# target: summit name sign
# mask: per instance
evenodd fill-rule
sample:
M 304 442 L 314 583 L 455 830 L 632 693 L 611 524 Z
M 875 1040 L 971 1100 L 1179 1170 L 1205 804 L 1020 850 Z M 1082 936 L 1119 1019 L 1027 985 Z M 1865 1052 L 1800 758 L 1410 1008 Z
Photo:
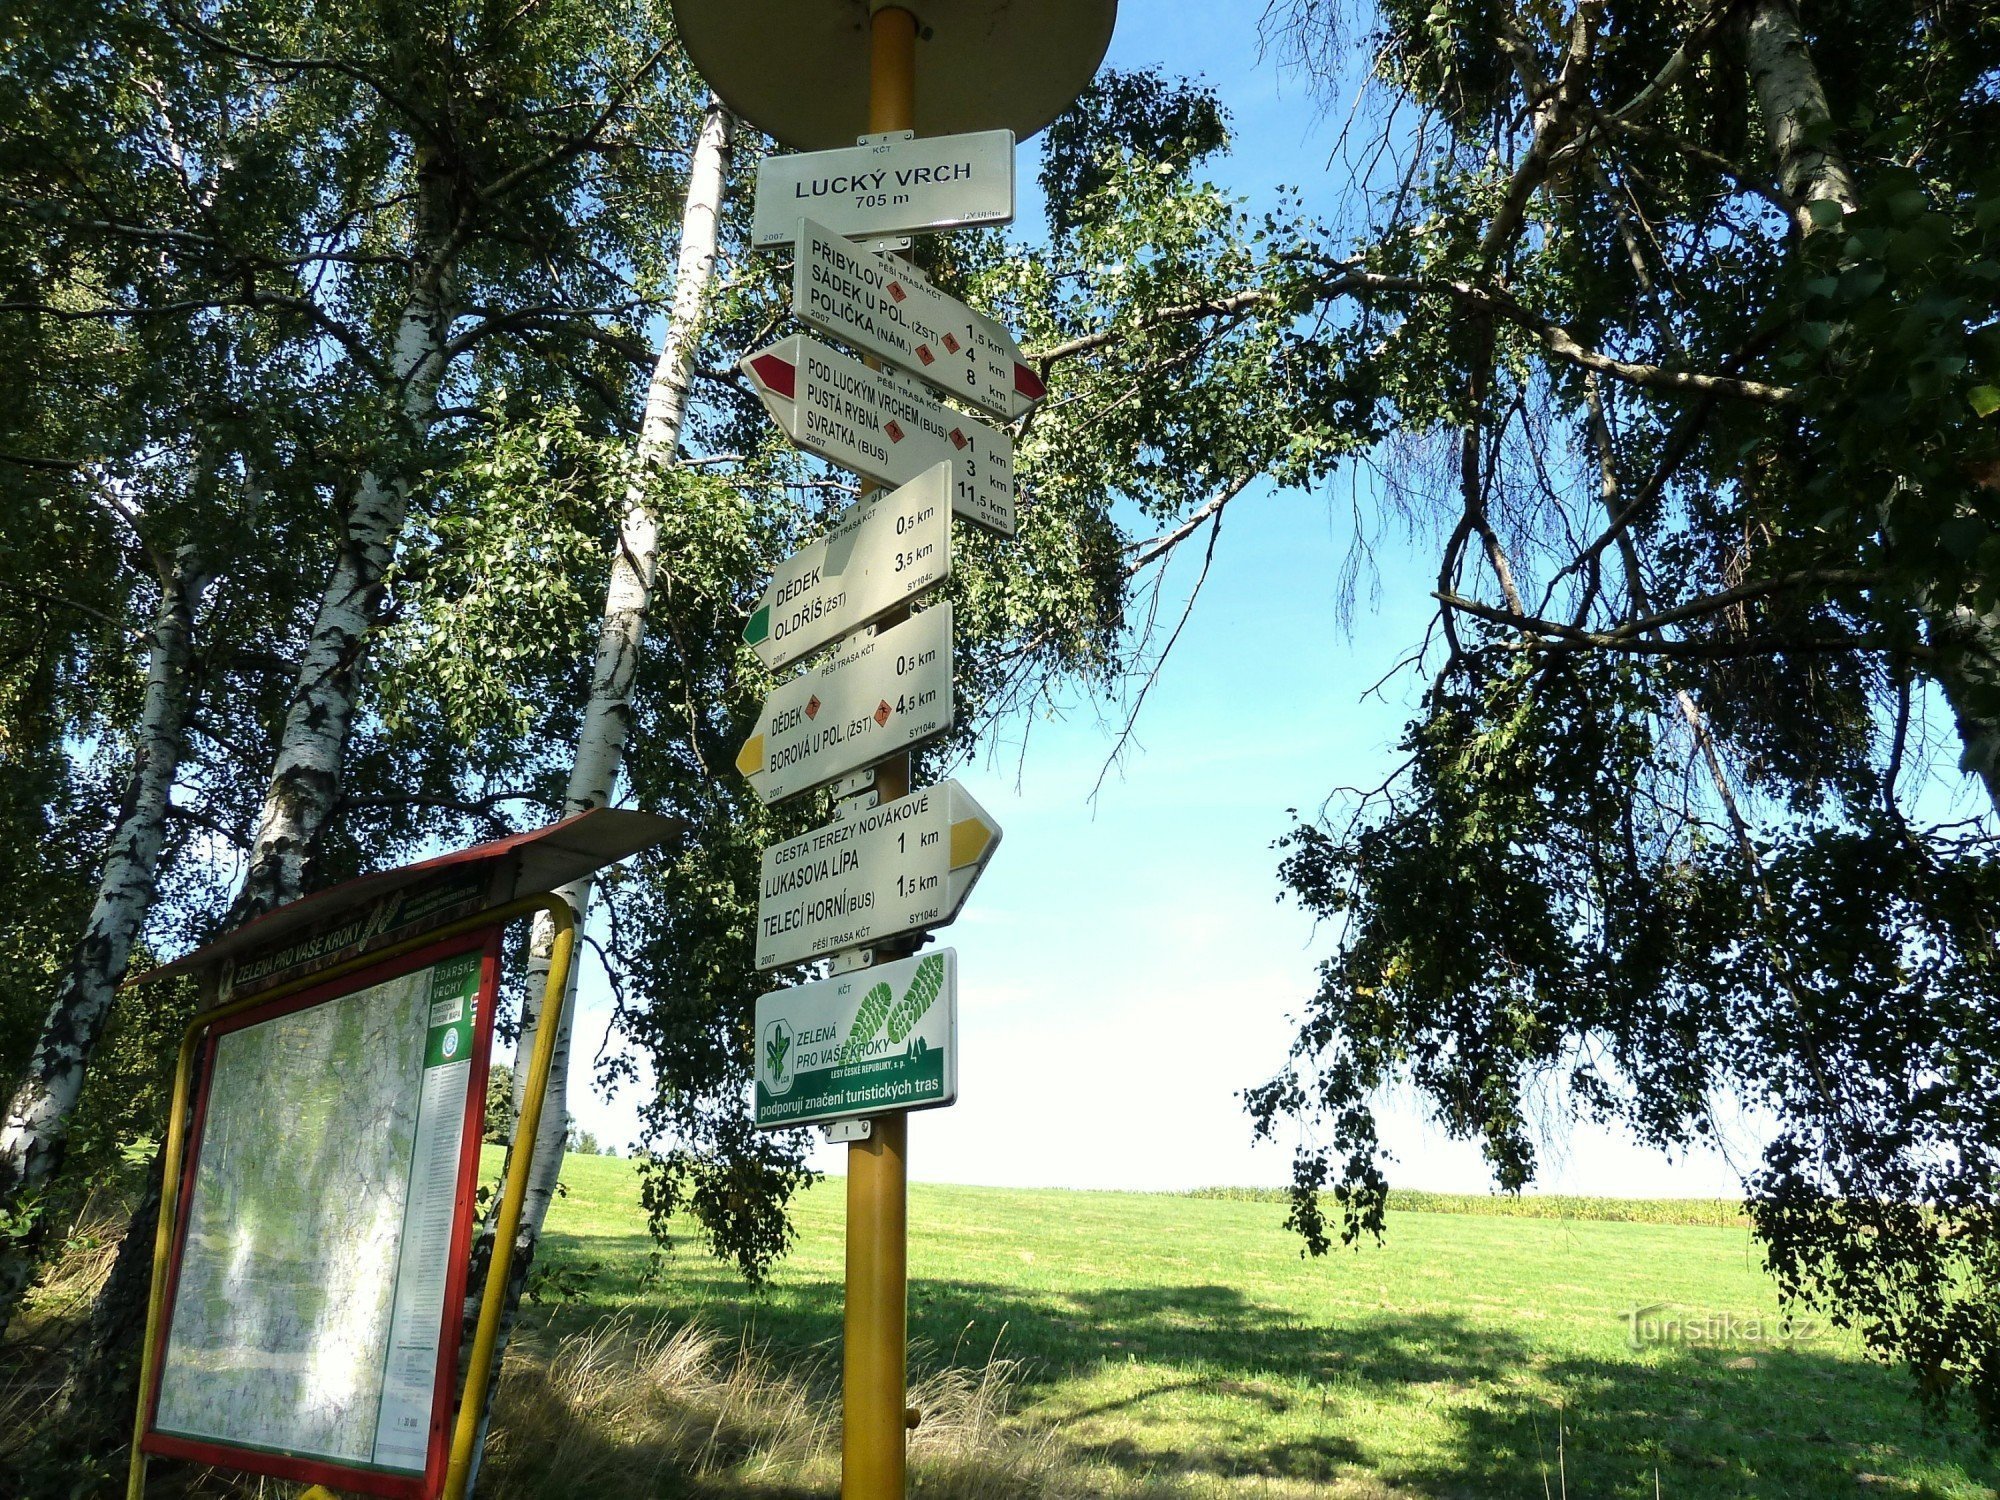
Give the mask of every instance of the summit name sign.
M 758 166 L 753 213 L 753 242 L 759 249 L 791 245 L 801 216 L 810 215 L 837 234 L 855 238 L 884 237 L 962 227 L 1001 225 L 1014 218 L 1014 135 L 1009 129 L 922 138 L 880 139 L 848 149 L 768 156 Z

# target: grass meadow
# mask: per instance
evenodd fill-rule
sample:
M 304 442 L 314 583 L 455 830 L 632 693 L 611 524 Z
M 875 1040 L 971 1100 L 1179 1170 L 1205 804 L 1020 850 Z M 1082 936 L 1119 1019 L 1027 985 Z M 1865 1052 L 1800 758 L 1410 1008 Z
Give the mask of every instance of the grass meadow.
M 1571 1202 L 1497 1214 L 1493 1200 L 1426 1197 L 1392 1213 L 1386 1243 L 1305 1261 L 1270 1195 L 1026 1191 L 914 1184 L 909 1197 L 913 1400 L 926 1414 L 913 1439 L 913 1493 L 932 1496 L 1359 1497 L 1997 1497 L 2000 1467 L 1961 1430 L 1925 1423 L 1900 1372 L 1868 1362 L 1853 1335 L 1808 1321 L 1786 1331 L 1754 1243 L 1730 1206 Z M 692 1243 L 656 1262 L 628 1161 L 572 1157 L 543 1256 L 553 1295 L 528 1311 L 505 1384 L 487 1493 L 499 1500 L 678 1495 L 800 1500 L 837 1494 L 843 1183 L 824 1182 L 797 1205 L 798 1245 L 758 1293 Z

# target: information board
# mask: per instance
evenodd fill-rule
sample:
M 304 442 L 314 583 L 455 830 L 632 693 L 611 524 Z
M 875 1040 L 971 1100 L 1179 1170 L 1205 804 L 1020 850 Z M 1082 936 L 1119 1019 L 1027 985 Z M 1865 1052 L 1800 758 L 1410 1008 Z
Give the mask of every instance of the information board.
M 442 1486 L 497 977 L 498 930 L 453 940 L 219 1023 L 209 1044 L 178 1216 L 145 1450 L 368 1494 L 429 1500 Z

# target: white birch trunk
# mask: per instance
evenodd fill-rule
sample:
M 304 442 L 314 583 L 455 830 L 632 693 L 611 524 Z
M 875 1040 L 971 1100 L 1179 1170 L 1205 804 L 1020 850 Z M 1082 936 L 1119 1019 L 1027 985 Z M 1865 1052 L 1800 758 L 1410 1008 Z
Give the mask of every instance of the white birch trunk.
M 1823 201 L 1835 202 L 1844 213 L 1853 211 L 1859 202 L 1851 172 L 1829 138 L 1831 112 L 1792 0 L 1755 0 L 1744 20 L 1748 69 L 1780 185 L 1794 203 L 1794 218 L 1803 235 L 1811 235 L 1815 226 L 1807 210 L 1810 204 Z
M 359 477 L 331 576 L 321 597 L 257 824 L 246 883 L 231 912 L 231 925 L 238 925 L 302 895 L 309 858 L 339 792 L 344 751 L 352 728 L 370 629 L 381 600 L 382 580 L 407 516 L 410 447 L 436 412 L 436 392 L 444 371 L 451 277 L 442 225 L 447 187 L 429 163 L 419 160 L 416 253 L 418 272 L 394 333 L 389 362 L 404 431 L 391 438 L 388 455 Z
M 1981 614 L 1961 603 L 1932 617 L 1932 640 L 1946 653 L 1930 673 L 1940 686 L 1953 713 L 1961 742 L 1961 769 L 1979 778 L 1996 810 L 2000 810 L 2000 610 Z
M 636 451 L 642 474 L 627 495 L 598 635 L 590 691 L 565 796 L 565 816 L 609 805 L 622 765 L 630 724 L 630 700 L 659 562 L 658 533 L 647 476 L 672 462 L 679 444 L 716 256 L 731 133 L 730 115 L 718 97 L 710 96 L 690 167 L 675 285 L 662 345 L 649 385 Z M 567 1078 L 580 945 L 556 1022 L 555 1054 L 534 1149 L 532 1168 L 510 1270 L 501 1338 L 503 1350 L 560 1172 L 567 1128 Z M 553 934 L 546 923 L 538 922 L 533 938 L 514 1077 L 515 1118 L 520 1119 L 533 1049 L 545 1018 L 541 1013 Z M 482 1230 L 466 1307 L 467 1346 L 491 1250 L 489 1222 Z M 581 930 L 587 915 L 593 882 L 587 877 L 562 889 Z M 492 1374 L 497 1382 L 500 1364 L 497 1351 Z
M 103 1031 L 137 937 L 152 903 L 170 796 L 183 750 L 190 689 L 188 666 L 194 614 L 208 575 L 197 548 L 181 547 L 163 587 L 152 625 L 142 711 L 122 814 L 107 847 L 92 911 L 60 983 L 28 1064 L 12 1094 L 0 1134 L 0 1207 L 22 1206 L 57 1169 L 64 1151 L 69 1121 L 82 1090 L 89 1059 Z M 32 1280 L 40 1234 L 33 1233 L 0 1256 L 0 1330 L 4 1327 Z
M 1848 166 L 1829 138 L 1829 104 L 1792 0 L 1756 0 L 1745 17 L 1748 69 L 1775 170 L 1785 191 L 1795 201 L 1795 220 L 1803 239 L 1818 229 L 1807 210 L 1812 203 L 1833 202 L 1848 214 L 1859 206 L 1859 195 Z M 1954 713 L 1962 747 L 1961 768 L 1980 779 L 1996 809 L 2000 811 L 2000 614 L 1981 615 L 1957 601 L 1934 598 L 1919 590 L 1916 602 L 1940 657 L 1929 669 Z

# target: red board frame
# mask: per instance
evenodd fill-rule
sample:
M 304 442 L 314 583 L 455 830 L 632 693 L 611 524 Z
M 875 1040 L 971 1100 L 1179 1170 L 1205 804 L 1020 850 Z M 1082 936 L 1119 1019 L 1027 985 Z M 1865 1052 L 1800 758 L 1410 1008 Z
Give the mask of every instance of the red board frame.
M 442 1490 L 448 1453 L 458 1348 L 466 1283 L 497 992 L 502 926 L 496 926 L 444 941 L 247 1010 L 218 1023 L 204 1040 L 200 1087 L 194 1105 L 189 1148 L 179 1194 L 159 1332 L 153 1352 L 153 1380 L 146 1396 L 145 1453 L 326 1486 L 391 1500 L 435 1500 Z M 432 1404 L 427 1463 L 419 1476 L 264 1449 L 161 1433 L 154 1428 L 192 1200 L 204 1135 L 214 1052 L 219 1038 L 232 1032 L 342 997 L 468 952 L 482 953 L 476 1021 L 439 1345 L 438 1374 Z

